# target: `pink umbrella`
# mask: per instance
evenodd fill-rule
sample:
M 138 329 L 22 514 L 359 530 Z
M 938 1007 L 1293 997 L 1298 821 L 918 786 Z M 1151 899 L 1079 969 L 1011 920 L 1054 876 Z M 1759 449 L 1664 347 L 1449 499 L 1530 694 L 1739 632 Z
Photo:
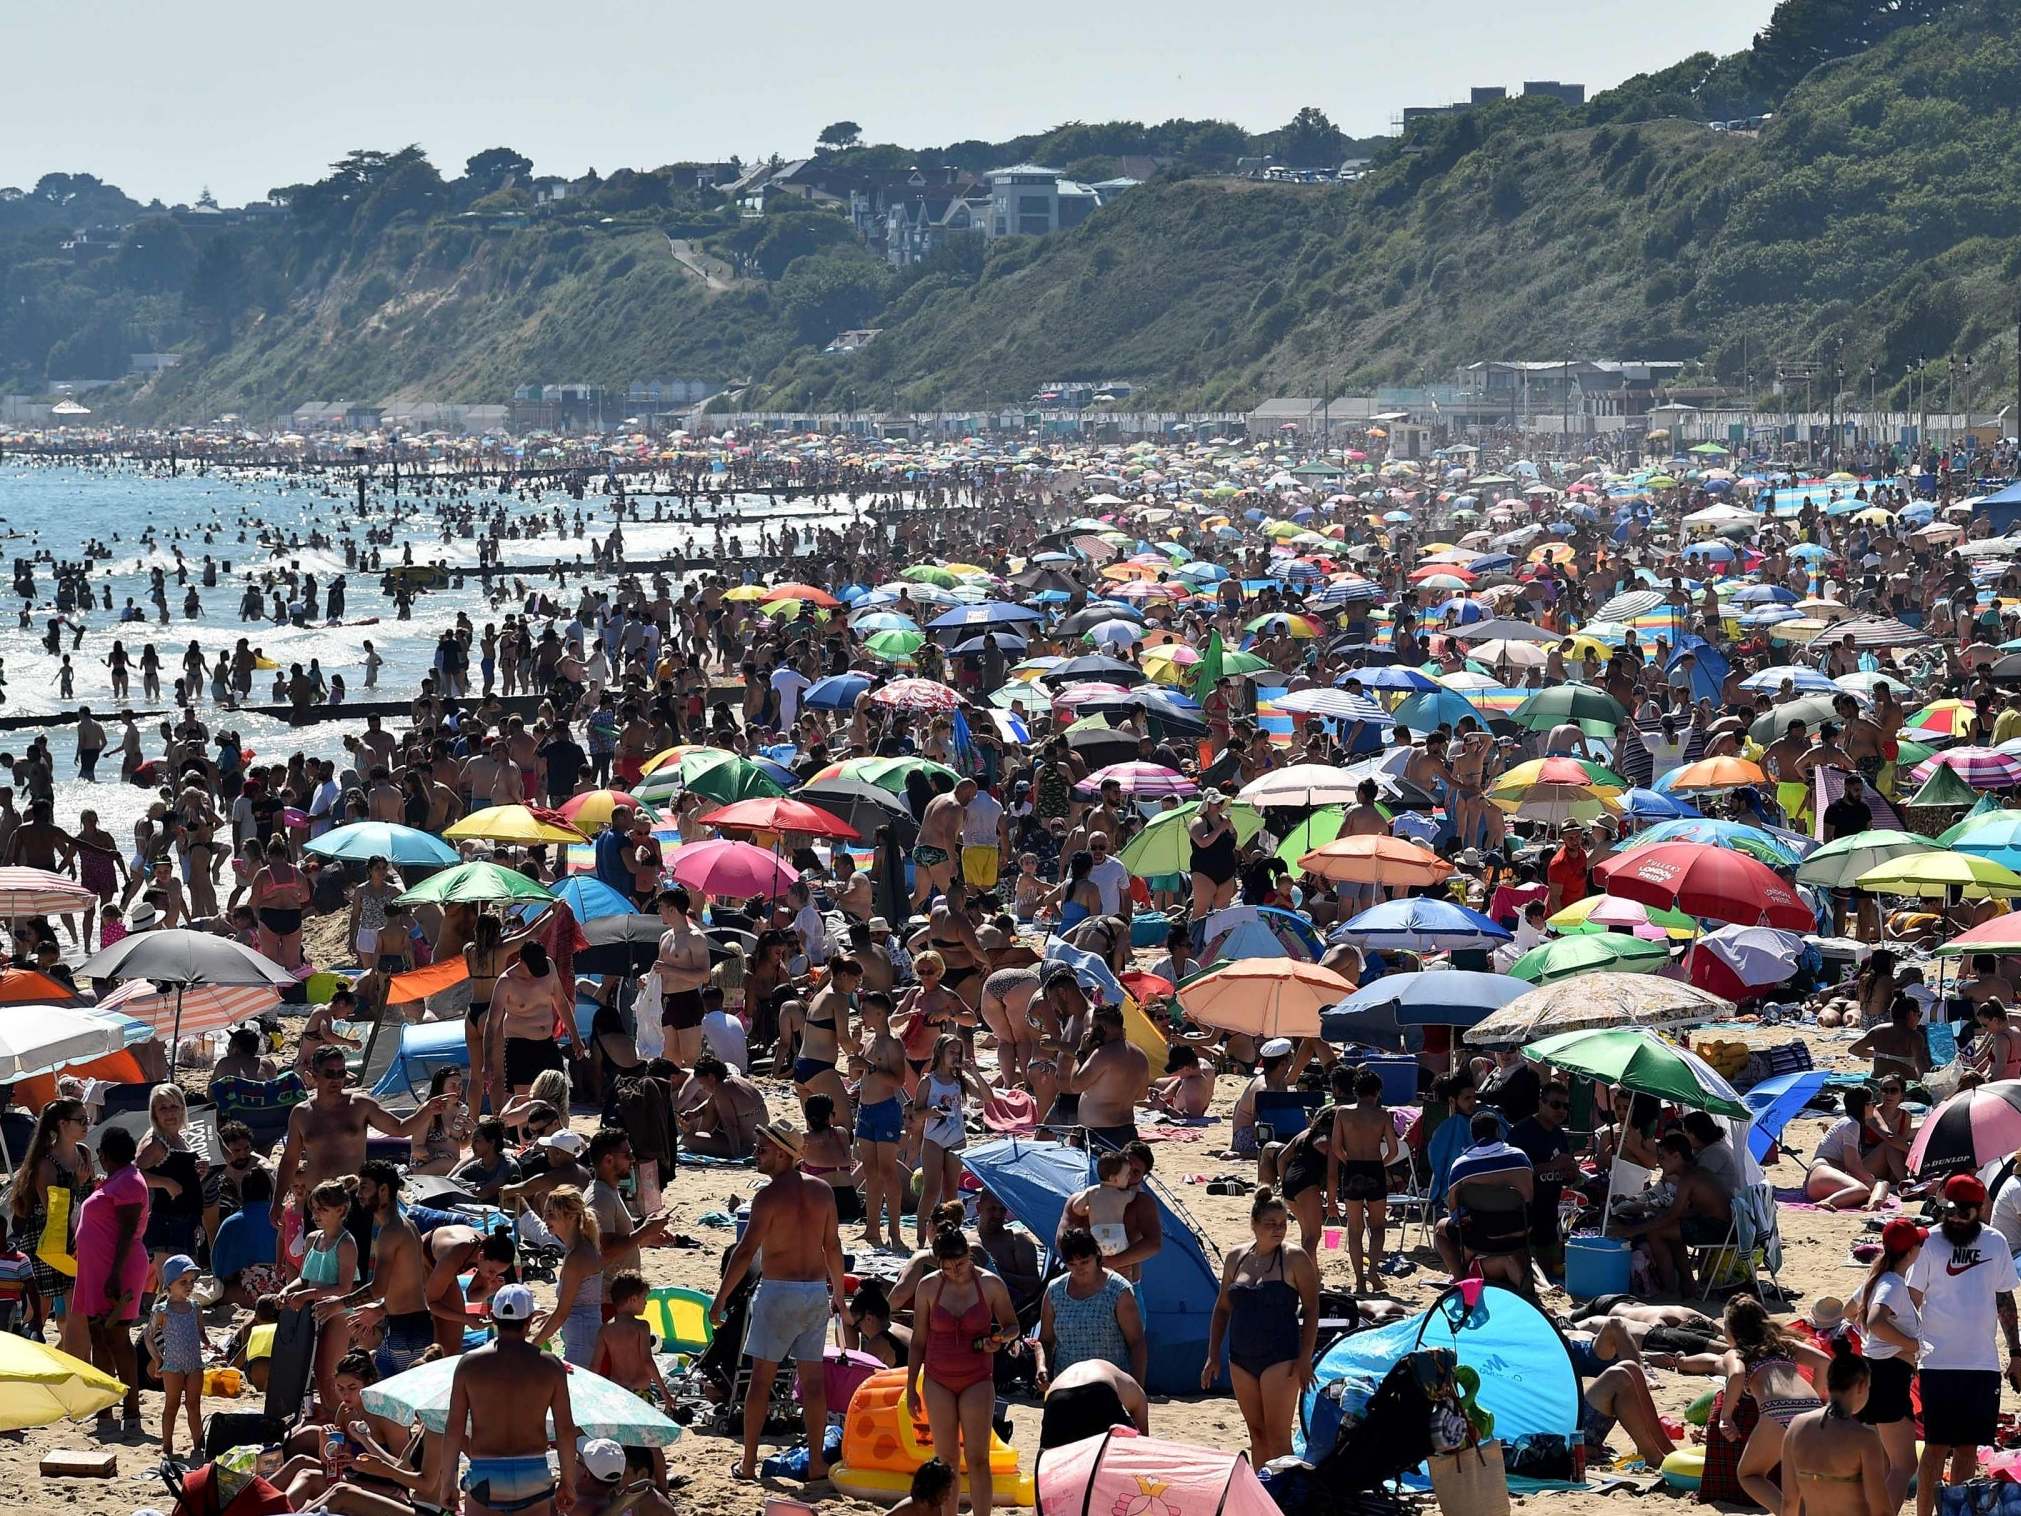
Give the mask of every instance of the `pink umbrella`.
M 1040 1461 L 1037 1491 L 1041 1510 L 1083 1512 L 1090 1516 L 1173 1516 L 1182 1511 L 1216 1512 L 1218 1516 L 1278 1516 L 1278 1508 L 1250 1465 L 1247 1455 L 1139 1436 L 1133 1427 L 1116 1426 L 1107 1432 L 1051 1450 Z
M 960 698 L 956 691 L 942 683 L 920 678 L 903 678 L 895 680 L 873 692 L 869 697 L 872 703 L 913 711 L 952 711 L 960 705 Z
M 1996 1081 L 1957 1093 L 1936 1107 L 1917 1132 L 1908 1160 L 1909 1173 L 1920 1178 L 1938 1178 L 1957 1173 L 1968 1173 L 2021 1148 L 2021 1080 Z
M 181 995 L 180 1035 L 186 1036 L 232 1026 L 273 1009 L 281 1003 L 281 991 L 267 985 L 227 985 L 191 984 Z M 158 991 L 150 980 L 136 979 L 120 985 L 97 1004 L 148 1024 L 163 1038 L 170 1038 L 176 1025 L 177 997 L 175 991 Z
M 1108 765 L 1091 774 L 1076 787 L 1082 794 L 1097 794 L 1105 783 L 1117 782 L 1126 796 L 1157 798 L 1168 796 L 1190 796 L 1198 792 L 1197 784 L 1177 770 L 1154 763 L 1132 761 Z
M 79 911 L 96 903 L 96 893 L 75 880 L 52 871 L 22 866 L 0 868 L 0 916 L 59 914 Z
M 1090 701 L 1106 701 L 1128 696 L 1132 692 L 1122 685 L 1103 681 L 1081 681 L 1068 686 L 1053 697 L 1052 704 L 1055 711 L 1073 710 Z
M 768 851 L 738 840 L 722 839 L 686 844 L 673 853 L 669 873 L 680 883 L 709 895 L 732 898 L 773 898 L 783 895 L 799 878 L 798 872 Z

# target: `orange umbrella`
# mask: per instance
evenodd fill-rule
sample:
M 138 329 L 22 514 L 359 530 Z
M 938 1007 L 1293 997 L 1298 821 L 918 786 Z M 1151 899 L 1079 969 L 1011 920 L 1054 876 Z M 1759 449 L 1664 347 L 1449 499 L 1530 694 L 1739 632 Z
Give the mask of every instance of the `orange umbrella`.
M 1757 763 L 1734 756 L 1723 756 L 1699 760 L 1682 766 L 1674 772 L 1665 788 L 1670 793 L 1729 789 L 1752 785 L 1766 785 L 1769 778 Z
M 825 609 L 837 609 L 842 603 L 836 597 L 817 587 L 803 583 L 793 582 L 769 587 L 765 590 L 763 600 L 768 603 L 786 599 L 793 599 L 808 602 Z
M 1191 1020 L 1202 1025 L 1257 1038 L 1319 1036 L 1321 1028 L 1319 1012 L 1354 993 L 1354 985 L 1339 974 L 1315 964 L 1288 958 L 1249 958 L 1221 965 L 1184 984 L 1178 991 L 1179 1003 Z
M 1299 869 L 1332 882 L 1412 887 L 1439 883 L 1453 872 L 1453 865 L 1425 848 L 1397 837 L 1360 835 L 1339 838 L 1300 857 Z
M 615 789 L 598 789 L 573 795 L 560 806 L 560 814 L 579 830 L 590 835 L 608 824 L 615 808 L 620 805 L 643 812 L 656 823 L 661 819 L 657 811 L 628 792 Z
M 0 972 L 0 1003 L 64 1003 L 78 998 L 76 991 L 46 975 L 31 969 L 11 968 Z

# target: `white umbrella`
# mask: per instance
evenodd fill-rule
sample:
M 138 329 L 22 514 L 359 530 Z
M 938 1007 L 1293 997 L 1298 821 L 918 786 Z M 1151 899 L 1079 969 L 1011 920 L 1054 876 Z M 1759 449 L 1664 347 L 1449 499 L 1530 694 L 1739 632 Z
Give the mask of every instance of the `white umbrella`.
M 1358 779 L 1341 769 L 1321 764 L 1298 764 L 1263 775 L 1238 791 L 1238 798 L 1257 806 L 1308 807 L 1332 804 L 1354 804 L 1357 800 Z
M 1727 966 L 1745 986 L 1757 988 L 1780 983 L 1791 975 L 1804 949 L 1803 938 L 1795 932 L 1759 926 L 1729 925 L 1703 936 L 1693 950 L 1707 952 Z
M 0 1009 L 0 1080 L 16 1080 L 72 1063 L 119 1052 L 126 1043 L 120 1026 L 83 1008 L 44 1005 L 15 1004 Z

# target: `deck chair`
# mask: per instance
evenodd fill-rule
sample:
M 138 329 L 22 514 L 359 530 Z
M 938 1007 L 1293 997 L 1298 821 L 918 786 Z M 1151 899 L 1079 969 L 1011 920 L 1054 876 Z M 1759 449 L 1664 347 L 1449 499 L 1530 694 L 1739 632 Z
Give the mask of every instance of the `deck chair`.
M 1530 1229 L 1529 1202 L 1512 1186 L 1482 1181 L 1461 1184 L 1456 1195 L 1460 1212 L 1460 1239 L 1465 1259 L 1469 1264 L 1505 1259 L 1513 1259 L 1518 1272 L 1514 1287 L 1528 1294 L 1530 1289 Z
M 1253 1103 L 1259 1150 L 1266 1141 L 1287 1142 L 1308 1126 L 1314 1114 L 1327 1099 L 1327 1092 L 1320 1090 L 1287 1089 L 1282 1091 L 1258 1090 Z M 1271 1128 L 1267 1138 L 1260 1128 Z
M 265 1156 L 285 1136 L 293 1106 L 307 1099 L 308 1093 L 299 1073 L 291 1071 L 275 1079 L 263 1081 L 231 1076 L 212 1080 L 209 1091 L 216 1108 L 219 1126 L 234 1119 L 243 1123 L 251 1131 L 256 1150 Z
M 675 1287 L 662 1287 L 649 1290 L 640 1316 L 658 1340 L 660 1352 L 698 1354 L 706 1350 L 714 1339 L 714 1328 L 708 1315 L 714 1297 L 706 1292 Z
M 1419 1246 L 1431 1246 L 1433 1225 L 1439 1209 L 1437 1198 L 1430 1193 L 1429 1161 L 1426 1155 L 1406 1142 L 1402 1146 L 1403 1161 L 1408 1168 L 1409 1178 L 1406 1189 L 1392 1191 L 1387 1198 L 1388 1214 L 1399 1221 L 1398 1250 L 1406 1253 L 1412 1250 L 1409 1239 L 1414 1226 L 1419 1231 Z
M 1709 1299 L 1713 1291 L 1741 1289 L 1760 1295 L 1759 1274 L 1766 1270 L 1777 1292 L 1781 1293 L 1779 1270 L 1782 1254 L 1773 1189 L 1765 1183 L 1746 1185 L 1733 1196 L 1731 1225 L 1722 1244 L 1693 1244 L 1686 1249 L 1694 1270 L 1703 1278 L 1700 1300 Z

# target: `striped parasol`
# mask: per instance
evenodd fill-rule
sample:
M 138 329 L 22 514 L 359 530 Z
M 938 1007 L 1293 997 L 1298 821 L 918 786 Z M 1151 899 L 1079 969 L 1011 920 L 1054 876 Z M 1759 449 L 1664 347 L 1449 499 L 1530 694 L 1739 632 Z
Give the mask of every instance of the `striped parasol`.
M 39 868 L 13 866 L 0 868 L 0 916 L 16 916 L 78 912 L 97 903 L 95 891 L 63 875 Z
M 180 1035 L 189 1035 L 232 1026 L 276 1008 L 281 1002 L 281 992 L 268 985 L 203 985 L 188 986 L 181 994 Z M 97 1003 L 100 1009 L 115 1009 L 125 1016 L 144 1022 L 165 1040 L 177 1032 L 177 993 L 158 990 L 150 980 L 136 979 L 121 985 Z
M 872 703 L 894 708 L 915 711 L 952 711 L 960 705 L 960 697 L 952 688 L 936 681 L 918 678 L 900 678 L 878 688 L 869 697 Z
M 1911 781 L 1925 783 L 1941 768 L 1949 769 L 1974 790 L 2009 789 L 2021 784 L 2021 760 L 1996 748 L 1965 746 L 1939 752 L 1915 767 L 1910 774 Z
M 1919 1178 L 1936 1178 L 1973 1171 L 2021 1148 L 2021 1081 L 2005 1079 L 1962 1091 L 1940 1104 L 1918 1130 L 1909 1155 L 1909 1172 Z
M 1092 773 L 1075 788 L 1083 794 L 1097 794 L 1104 785 L 1112 782 L 1119 785 L 1123 795 L 1154 799 L 1170 796 L 1188 797 L 1198 793 L 1198 785 L 1179 771 L 1156 763 L 1134 761 L 1108 765 Z

